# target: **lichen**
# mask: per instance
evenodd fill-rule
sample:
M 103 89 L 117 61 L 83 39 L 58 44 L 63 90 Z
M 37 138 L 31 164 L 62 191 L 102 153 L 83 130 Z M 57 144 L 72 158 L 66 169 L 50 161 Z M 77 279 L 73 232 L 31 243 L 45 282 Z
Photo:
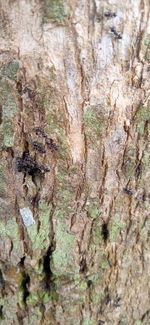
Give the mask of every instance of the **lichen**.
M 18 227 L 16 220 L 13 216 L 12 218 L 7 221 L 6 223 L 4 222 L 0 222 L 0 236 L 4 238 L 7 238 L 8 236 L 12 239 L 13 245 L 13 254 L 15 254 L 17 256 L 21 254 L 22 247 L 20 243 L 20 238 L 19 234 Z
M 85 113 L 84 114 L 84 118 L 86 134 L 87 134 L 89 140 L 91 139 L 92 143 L 95 139 L 95 138 L 99 138 L 102 134 L 104 131 L 106 127 L 106 118 L 102 115 L 101 111 L 100 113 L 96 107 L 89 107 Z
M 2 75 L 8 77 L 12 79 L 16 79 L 18 70 L 19 68 L 19 62 L 17 61 L 12 61 L 6 64 L 1 64 L 0 69 L 1 76 Z
M 89 214 L 91 217 L 92 218 L 94 219 L 98 217 L 100 214 L 99 204 L 97 200 L 94 199 L 88 202 L 87 203 L 87 207 Z
M 1 186 L 0 187 L 0 191 L 1 197 L 5 196 L 5 195 L 7 192 L 7 183 L 5 173 L 4 165 L 2 164 L 0 164 L 0 182 Z
M 125 228 L 125 224 L 124 223 L 120 221 L 118 216 L 115 216 L 115 217 L 112 222 L 109 226 L 109 237 L 110 241 L 117 241 L 120 231 L 124 229 Z
M 18 110 L 16 104 L 14 94 L 12 88 L 6 80 L 1 80 L 0 83 L 0 105 L 3 107 L 2 112 L 3 110 L 2 119 L 1 130 L 0 130 L 2 135 L 3 133 L 4 140 L 3 140 L 5 145 L 8 147 L 14 146 L 13 145 L 14 141 L 13 136 L 15 127 L 15 116 Z
M 67 232 L 67 226 L 62 221 L 58 221 L 55 232 L 56 247 L 52 257 L 52 262 L 51 266 L 54 274 L 60 274 L 65 273 L 69 270 L 70 272 L 73 268 L 73 272 L 75 272 L 74 258 L 73 255 L 75 240 L 75 236 Z
M 63 1 L 59 0 L 45 0 L 45 21 L 46 23 L 49 19 L 57 23 L 58 24 L 64 25 L 66 21 L 66 17 L 65 10 L 64 6 Z
M 33 250 L 40 249 L 40 250 L 44 248 L 46 249 L 49 245 L 49 239 L 50 225 L 49 221 L 51 208 L 51 205 L 48 205 L 44 200 L 39 202 L 39 214 L 38 219 L 40 222 L 40 227 L 38 231 L 37 228 L 37 223 L 27 228 L 27 231 L 30 238 L 31 238 Z
M 85 325 L 97 325 L 97 322 L 95 320 L 91 320 L 88 316 L 84 315 L 83 318 L 82 324 Z
M 123 169 L 122 167 L 125 176 L 129 179 L 130 178 L 134 176 L 135 175 L 136 161 L 136 151 L 135 147 L 131 146 L 130 146 L 126 149 L 124 157 Z
M 145 124 L 147 121 L 149 125 L 150 119 L 150 106 L 144 106 L 144 105 L 140 107 L 136 114 L 135 118 L 135 122 L 139 135 L 143 136 L 145 127 Z M 150 135 L 150 128 L 148 128 L 149 133 Z
M 134 325 L 143 325 L 143 322 L 139 320 L 136 320 L 134 323 Z

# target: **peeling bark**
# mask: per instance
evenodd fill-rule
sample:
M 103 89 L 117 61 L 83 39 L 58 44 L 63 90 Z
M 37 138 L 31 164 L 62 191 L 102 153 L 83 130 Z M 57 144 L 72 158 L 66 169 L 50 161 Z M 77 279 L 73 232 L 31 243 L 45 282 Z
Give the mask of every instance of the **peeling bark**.
M 9 324 L 22 325 L 32 324 L 91 325 L 148 325 L 150 321 L 149 286 L 149 218 L 150 196 L 149 181 L 150 149 L 150 101 L 149 96 L 150 24 L 149 19 L 150 5 L 149 0 L 133 0 L 122 2 L 115 0 L 64 1 L 60 0 L 0 0 L 0 152 L 1 156 L 0 169 L 0 209 L 1 213 L 0 228 L 0 318 L 3 325 Z

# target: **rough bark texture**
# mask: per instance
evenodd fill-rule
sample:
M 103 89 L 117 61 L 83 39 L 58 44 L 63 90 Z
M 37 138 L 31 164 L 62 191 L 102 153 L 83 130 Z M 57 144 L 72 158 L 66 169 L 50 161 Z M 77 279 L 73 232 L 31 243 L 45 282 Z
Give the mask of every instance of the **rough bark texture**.
M 0 0 L 0 128 L 1 150 L 0 173 L 0 287 L 1 291 L 0 306 L 1 325 L 49 325 L 59 324 L 64 325 L 146 325 L 150 324 L 149 279 L 150 262 L 149 247 L 149 227 L 150 189 L 149 184 L 150 168 L 150 104 L 148 95 L 150 67 L 150 24 L 148 20 L 150 11 L 150 0 L 71 0 L 44 0 Z

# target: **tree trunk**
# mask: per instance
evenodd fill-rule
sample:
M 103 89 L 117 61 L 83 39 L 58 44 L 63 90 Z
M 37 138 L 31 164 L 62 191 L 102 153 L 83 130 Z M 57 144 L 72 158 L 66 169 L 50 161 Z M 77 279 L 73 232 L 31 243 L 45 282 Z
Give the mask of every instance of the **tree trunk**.
M 150 189 L 149 185 L 150 165 L 150 103 L 149 99 L 150 49 L 150 25 L 149 21 L 150 5 L 149 0 L 100 0 L 64 0 L 0 0 L 0 127 L 1 149 L 0 176 L 0 209 L 1 213 L 0 226 L 0 316 L 2 325 L 56 325 L 146 325 L 150 324 L 149 281 L 150 258 L 149 251 L 149 225 Z

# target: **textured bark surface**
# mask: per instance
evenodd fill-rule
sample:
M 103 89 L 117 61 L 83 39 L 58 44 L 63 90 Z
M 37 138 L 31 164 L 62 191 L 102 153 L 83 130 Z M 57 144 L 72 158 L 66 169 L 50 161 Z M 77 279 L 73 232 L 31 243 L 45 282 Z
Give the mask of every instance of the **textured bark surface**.
M 150 64 L 150 24 L 149 20 L 150 6 L 149 0 L 100 0 L 64 0 L 0 0 L 0 145 L 1 149 L 0 172 L 0 276 L 0 316 L 2 325 L 49 325 L 59 324 L 64 325 L 146 325 L 150 324 L 149 275 L 150 266 L 149 243 L 149 227 L 150 189 L 149 184 L 150 168 L 150 115 L 149 84 Z

